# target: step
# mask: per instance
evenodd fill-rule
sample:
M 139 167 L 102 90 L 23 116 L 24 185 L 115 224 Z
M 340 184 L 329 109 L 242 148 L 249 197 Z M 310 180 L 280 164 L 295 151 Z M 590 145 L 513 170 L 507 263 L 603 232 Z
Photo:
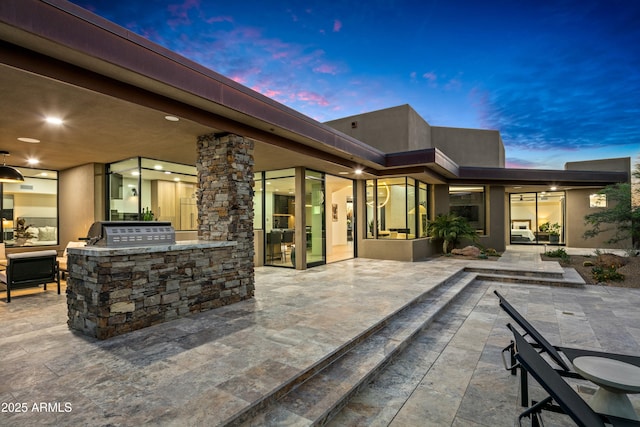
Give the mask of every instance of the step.
M 290 392 L 279 398 L 275 397 L 254 410 L 232 421 L 232 425 L 250 426 L 309 425 L 323 425 L 335 415 L 361 387 L 367 384 L 426 327 L 453 302 L 462 291 L 474 281 L 476 274 L 462 271 L 432 289 L 386 319 L 348 350 L 332 357 L 323 369 L 318 369 L 308 375 L 302 375 L 284 387 Z
M 566 287 L 583 287 L 585 284 L 584 280 L 578 275 L 575 277 L 568 275 L 566 275 L 561 278 L 553 278 L 530 276 L 521 276 L 513 274 L 476 273 L 477 275 L 476 279 L 479 281 L 489 281 L 507 283 L 527 284 Z
M 490 265 L 484 266 L 467 266 L 464 271 L 486 274 L 491 274 L 524 277 L 536 277 L 560 279 L 564 278 L 564 272 L 559 265 L 556 271 L 525 269 L 516 267 L 512 268 L 506 268 L 495 263 L 491 263 Z
M 344 407 L 328 424 L 328 427 L 357 426 L 389 426 L 404 411 L 412 412 L 412 405 L 408 401 L 433 368 L 456 335 L 487 292 L 490 285 L 477 282 L 472 286 L 466 289 L 437 320 L 422 330 L 400 355 L 393 359 L 380 373 L 375 380 L 365 387 L 353 398 Z M 422 425 L 439 425 L 435 422 L 425 420 Z M 451 358 L 448 363 L 459 363 L 459 359 Z M 424 404 L 433 406 L 434 402 L 424 402 Z M 456 370 L 456 366 L 451 366 L 451 370 Z M 401 422 L 397 425 L 408 425 Z M 447 400 L 453 397 L 447 396 Z

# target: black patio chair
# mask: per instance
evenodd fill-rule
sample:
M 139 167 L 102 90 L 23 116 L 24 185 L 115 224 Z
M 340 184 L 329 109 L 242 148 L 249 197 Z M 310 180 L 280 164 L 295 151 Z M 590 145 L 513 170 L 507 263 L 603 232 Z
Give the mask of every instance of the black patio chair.
M 496 290 L 493 291 L 499 299 L 499 306 L 525 331 L 524 336 L 529 338 L 533 341 L 529 343 L 541 353 L 545 353 L 559 366 L 555 369 L 561 376 L 579 379 L 585 379 L 580 375 L 572 370 L 562 357 L 562 353 L 571 363 L 576 357 L 589 356 L 604 357 L 617 360 L 635 365 L 640 367 L 640 357 L 622 354 L 613 353 L 559 346 L 554 346 L 534 327 Z M 515 361 L 514 343 L 512 342 L 502 350 L 503 363 L 506 369 L 511 371 L 512 375 L 515 375 L 517 367 Z M 521 375 L 521 406 L 528 406 L 528 398 L 527 375 Z M 510 366 L 506 361 L 504 355 L 508 351 L 510 355 Z
M 508 323 L 507 327 L 513 332 L 515 343 L 515 359 L 522 368 L 521 375 L 531 375 L 550 396 L 534 404 L 518 416 L 518 423 L 521 427 L 523 418 L 531 418 L 531 425 L 535 427 L 542 425 L 542 410 L 567 414 L 578 426 L 591 427 L 605 426 L 607 422 L 615 427 L 640 426 L 640 422 L 615 416 L 596 413 L 559 374 L 512 325 Z

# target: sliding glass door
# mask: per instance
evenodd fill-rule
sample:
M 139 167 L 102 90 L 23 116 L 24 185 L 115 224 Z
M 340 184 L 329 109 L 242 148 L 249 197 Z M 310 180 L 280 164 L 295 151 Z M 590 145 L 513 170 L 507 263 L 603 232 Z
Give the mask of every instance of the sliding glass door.
M 542 192 L 516 193 L 510 195 L 510 244 L 564 244 L 565 226 L 565 192 L 550 192 L 544 191 Z
M 307 267 L 312 267 L 318 265 L 326 264 L 326 243 L 325 208 L 325 178 L 324 173 L 307 170 L 305 174 L 305 214 L 306 247 Z

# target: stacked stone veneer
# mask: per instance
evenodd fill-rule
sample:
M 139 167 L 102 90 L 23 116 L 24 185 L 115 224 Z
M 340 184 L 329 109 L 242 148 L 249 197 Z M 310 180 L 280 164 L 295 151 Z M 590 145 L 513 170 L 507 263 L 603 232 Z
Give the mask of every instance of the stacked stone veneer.
M 86 334 L 102 339 L 170 320 L 195 312 L 207 310 L 253 297 L 255 288 L 253 259 L 254 255 L 253 234 L 253 141 L 232 134 L 211 134 L 198 137 L 197 149 L 199 241 L 185 245 L 171 245 L 167 247 L 123 248 L 69 248 L 69 275 L 67 285 L 68 319 L 69 326 Z
M 197 170 L 198 174 L 198 237 L 203 240 L 224 241 L 235 241 L 237 244 L 232 254 L 232 260 L 237 271 L 243 293 L 250 297 L 254 295 L 254 213 L 253 208 L 254 160 L 253 156 L 254 144 L 252 140 L 232 134 L 210 134 L 199 137 L 197 146 L 198 152 Z
M 202 311 L 239 301 L 247 297 L 246 290 L 241 289 L 235 266 L 231 260 L 235 242 L 211 242 L 146 248 L 146 252 L 138 248 L 107 249 L 99 248 L 70 248 L 68 262 L 70 269 L 67 283 L 68 324 L 71 328 L 100 339 L 104 339 L 159 323 L 176 319 L 190 313 Z

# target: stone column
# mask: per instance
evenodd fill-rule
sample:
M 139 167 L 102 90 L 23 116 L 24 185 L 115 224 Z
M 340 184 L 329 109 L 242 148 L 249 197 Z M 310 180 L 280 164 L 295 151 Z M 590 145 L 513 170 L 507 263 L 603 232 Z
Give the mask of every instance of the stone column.
M 216 133 L 199 136 L 197 145 L 198 200 L 198 236 L 200 240 L 227 241 L 237 241 L 231 261 L 238 274 L 239 283 L 227 284 L 231 299 L 245 299 L 253 296 L 255 287 L 254 280 L 253 202 L 254 160 L 253 156 L 254 144 L 252 140 L 234 134 Z

